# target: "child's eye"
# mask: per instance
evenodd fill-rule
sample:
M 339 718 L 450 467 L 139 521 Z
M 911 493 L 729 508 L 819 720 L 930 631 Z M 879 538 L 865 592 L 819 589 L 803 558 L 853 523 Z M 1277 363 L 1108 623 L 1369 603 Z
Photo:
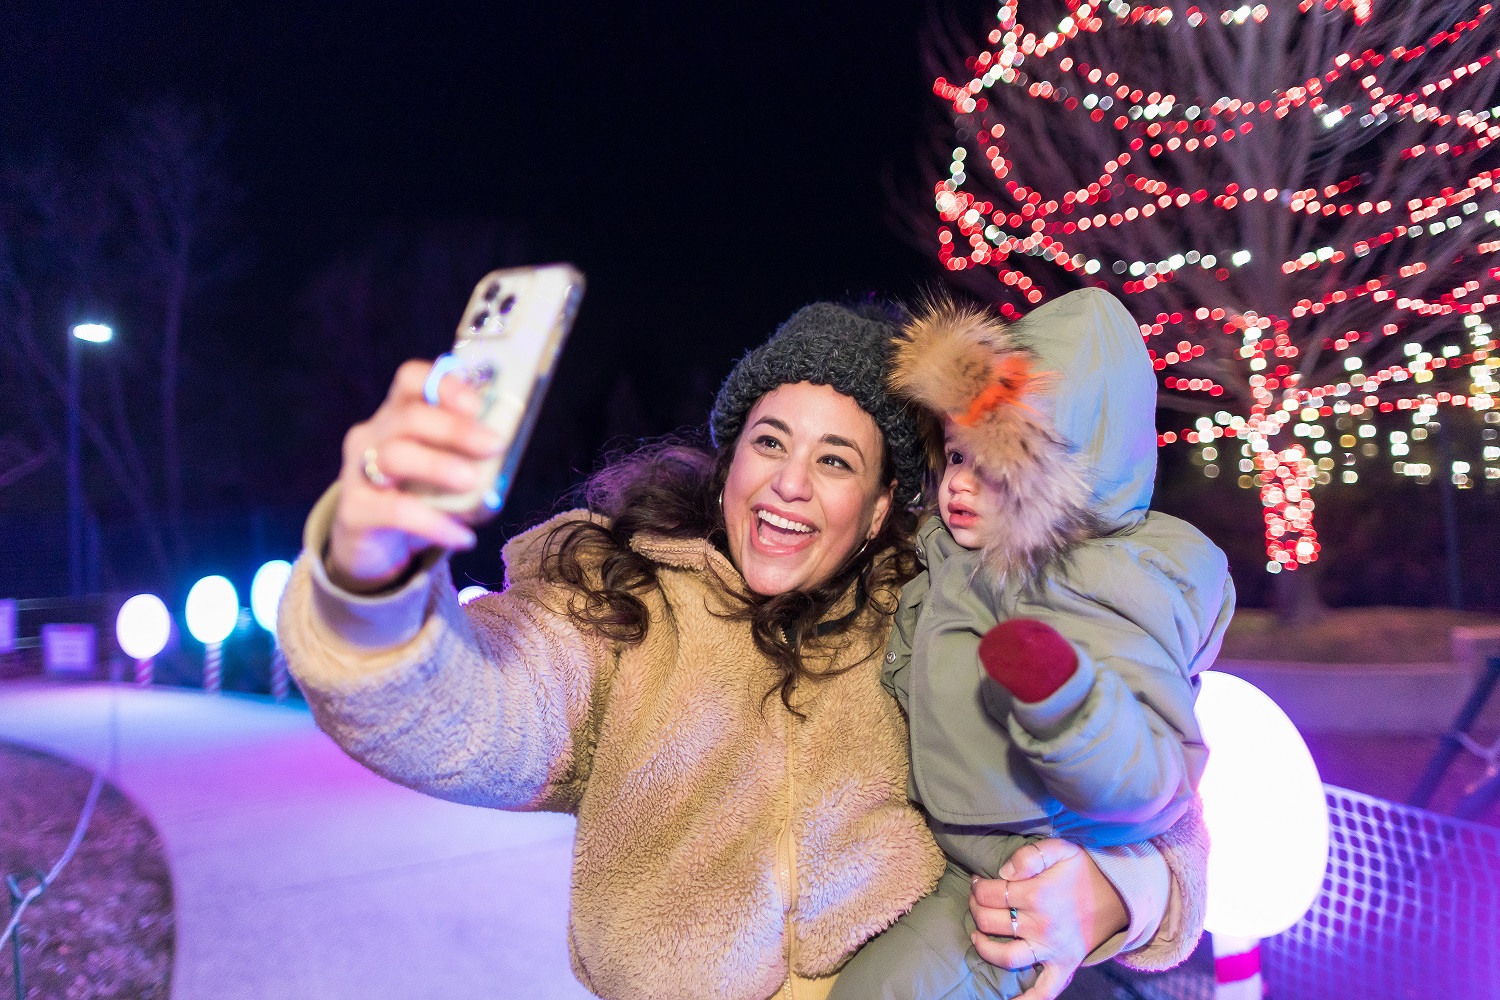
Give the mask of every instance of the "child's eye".
M 949 450 L 947 454 L 947 464 L 953 466 L 962 465 L 964 460 L 962 453 L 954 450 Z

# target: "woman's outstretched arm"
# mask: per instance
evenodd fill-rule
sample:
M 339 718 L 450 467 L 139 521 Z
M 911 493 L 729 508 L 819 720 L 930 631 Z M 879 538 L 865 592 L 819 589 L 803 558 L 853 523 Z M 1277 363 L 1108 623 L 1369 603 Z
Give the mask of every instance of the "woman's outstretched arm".
M 472 545 L 473 533 L 461 520 L 427 506 L 417 494 L 420 489 L 464 490 L 471 486 L 494 440 L 475 418 L 479 403 L 472 390 L 454 378 L 442 382 L 439 406 L 428 405 L 422 391 L 429 364 L 410 361 L 399 370 L 387 398 L 371 419 L 349 430 L 339 482 L 320 501 L 308 519 L 303 548 L 283 601 L 278 631 L 290 665 L 321 727 L 354 757 L 393 781 L 454 801 L 506 808 L 569 808 L 575 803 L 591 754 L 596 678 L 612 658 L 606 644 L 548 609 L 557 605 L 541 577 L 539 545 L 524 537 L 507 547 L 508 589 L 460 608 L 446 568 L 445 550 Z

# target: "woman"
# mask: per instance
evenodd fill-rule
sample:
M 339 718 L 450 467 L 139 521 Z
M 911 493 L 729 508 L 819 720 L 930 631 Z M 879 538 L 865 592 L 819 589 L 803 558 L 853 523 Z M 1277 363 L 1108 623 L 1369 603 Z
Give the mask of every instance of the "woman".
M 662 447 L 611 466 L 591 482 L 588 511 L 563 514 L 506 545 L 507 589 L 459 608 L 442 553 L 474 544 L 469 527 L 420 503 L 412 488 L 469 489 L 495 443 L 475 420 L 476 396 L 453 379 L 441 384 L 439 407 L 422 402 L 427 365 L 408 362 L 376 416 L 348 432 L 340 481 L 315 508 L 281 615 L 282 643 L 320 724 L 355 757 L 387 777 L 446 799 L 501 808 L 570 810 L 578 816 L 569 945 L 578 979 L 603 998 L 824 996 L 847 957 L 932 889 L 944 866 L 921 816 L 908 804 L 904 720 L 879 684 L 880 660 L 900 584 L 915 571 L 912 505 L 924 463 L 912 417 L 885 393 L 885 359 L 894 329 L 887 320 L 822 303 L 799 310 L 768 343 L 742 359 L 721 389 L 711 420 L 718 452 Z M 1159 852 L 1084 855 L 1056 841 L 1052 868 L 1034 881 L 980 883 L 972 903 L 981 929 L 1011 931 L 1005 895 L 1019 913 L 1022 942 L 996 941 L 984 958 L 1009 964 L 1053 963 L 1057 990 L 1085 955 L 1143 943 L 1147 964 L 1170 963 L 1197 934 L 1181 917 L 1196 900 L 1203 859 L 1171 849 L 1175 906 L 1169 908 Z

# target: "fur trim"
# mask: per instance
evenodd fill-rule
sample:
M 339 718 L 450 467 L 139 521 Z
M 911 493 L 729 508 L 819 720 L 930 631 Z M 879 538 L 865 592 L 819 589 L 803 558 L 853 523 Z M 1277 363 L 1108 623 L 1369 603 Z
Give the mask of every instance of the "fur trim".
M 955 439 L 974 462 L 988 489 L 995 491 L 1002 515 L 984 546 L 984 562 L 999 578 L 1018 571 L 1033 579 L 1075 543 L 1095 533 L 1095 521 L 1088 509 L 1090 490 L 1081 460 L 1034 403 L 1054 383 L 1054 375 L 1033 372 L 1034 354 L 1014 338 L 1008 326 L 990 311 L 936 298 L 917 311 L 895 343 L 890 383 L 893 391 L 937 417 L 953 419 Z M 928 441 L 934 476 L 943 474 L 941 428 L 936 442 Z
M 1191 956 L 1202 936 L 1207 900 L 1206 872 L 1209 847 L 1209 835 L 1203 819 L 1202 799 L 1195 796 L 1188 812 L 1170 829 L 1151 841 L 1161 852 L 1168 866 L 1170 878 L 1168 905 L 1161 924 L 1153 938 L 1140 948 L 1117 956 L 1119 963 L 1142 972 L 1160 972 L 1173 968 Z

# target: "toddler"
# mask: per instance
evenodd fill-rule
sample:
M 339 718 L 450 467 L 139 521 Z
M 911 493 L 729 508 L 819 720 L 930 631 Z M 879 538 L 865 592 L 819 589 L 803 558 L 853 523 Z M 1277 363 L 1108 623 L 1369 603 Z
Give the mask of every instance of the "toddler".
M 1165 834 L 1194 803 L 1206 755 L 1193 710 L 1198 672 L 1212 665 L 1233 610 L 1233 590 L 1223 553 L 1191 525 L 1149 509 L 1156 469 L 1155 377 L 1138 328 L 1115 298 L 1089 288 L 1061 297 L 1010 327 L 988 312 L 939 301 L 907 323 L 893 362 L 892 387 L 921 410 L 927 424 L 935 511 L 918 530 L 918 552 L 927 569 L 904 588 L 886 656 L 884 682 L 908 714 L 911 749 L 911 796 L 924 810 L 950 865 L 937 890 L 849 962 L 834 986 L 834 997 L 1012 998 L 1036 982 L 1036 969 L 1012 972 L 985 963 L 972 944 L 976 928 L 968 909 L 971 876 L 992 877 L 1023 846 L 1054 836 L 1082 845 L 1107 873 L 1110 856 Z M 1171 891 L 1165 920 L 1175 919 L 1185 895 Z M 1128 929 L 1124 943 L 1149 939 L 1154 927 Z

